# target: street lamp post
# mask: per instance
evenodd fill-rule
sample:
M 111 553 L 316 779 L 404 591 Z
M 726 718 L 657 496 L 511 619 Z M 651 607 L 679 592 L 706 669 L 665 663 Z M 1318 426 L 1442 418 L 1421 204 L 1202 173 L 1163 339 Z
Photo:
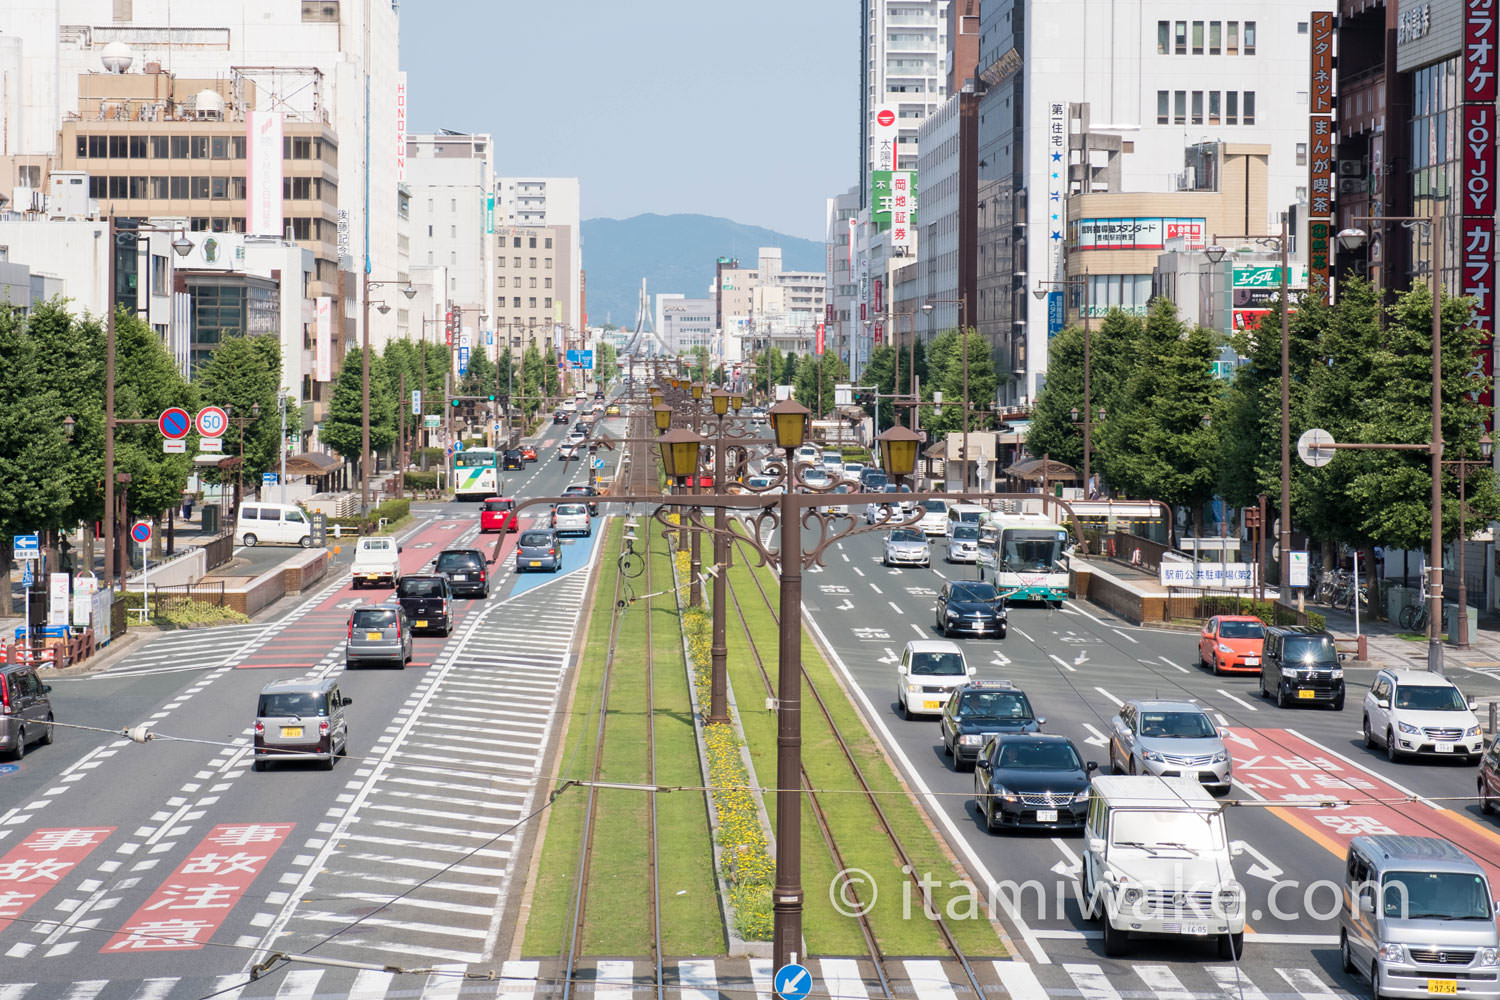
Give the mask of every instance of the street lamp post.
M 690 537 L 690 575 L 689 606 L 694 607 L 701 607 L 703 600 L 701 577 L 701 531 L 693 530 Z M 701 407 L 705 387 L 703 382 L 693 382 L 690 387 L 691 397 L 692 429 L 694 433 L 700 433 Z M 695 469 L 693 474 L 691 491 L 695 496 L 701 492 L 701 473 Z
M 1055 281 L 1038 281 L 1033 293 L 1038 300 L 1045 299 L 1048 287 L 1080 287 L 1082 291 L 1082 309 L 1084 340 L 1083 381 L 1083 401 L 1082 405 L 1083 425 L 1083 484 L 1085 497 L 1090 495 L 1092 486 L 1091 469 L 1091 442 L 1092 420 L 1091 389 L 1091 316 L 1090 285 L 1088 272 L 1085 268 L 1080 278 Z
M 369 497 L 368 482 L 373 464 L 370 440 L 370 335 L 369 331 L 371 302 L 370 293 L 372 289 L 397 284 L 393 281 L 370 281 L 368 266 L 362 276 L 362 409 L 360 477 L 361 507 L 361 534 L 367 533 L 369 528 Z M 400 291 L 410 301 L 417 293 L 417 289 L 408 282 Z M 382 301 L 377 307 L 382 315 L 389 313 L 391 307 Z
M 713 577 L 710 706 L 707 723 L 729 723 L 727 707 L 727 649 L 726 634 L 727 566 L 729 550 L 724 510 L 715 506 L 714 515 L 713 559 L 716 572 Z M 711 395 L 713 411 L 717 417 L 718 435 L 714 448 L 714 489 L 717 494 L 725 492 L 725 468 L 724 423 L 732 399 L 737 412 L 741 397 L 717 388 Z
M 963 398 L 961 450 L 962 482 L 960 492 L 967 493 L 969 476 L 968 455 L 967 447 L 969 432 L 968 356 L 967 339 L 968 332 L 967 321 L 967 297 L 966 293 L 954 299 L 928 297 L 922 307 L 923 311 L 930 314 L 935 304 L 950 303 L 959 305 L 962 366 L 962 392 Z
M 1432 297 L 1431 320 L 1431 437 L 1429 448 L 1431 463 L 1431 532 L 1428 572 L 1429 576 L 1428 671 L 1441 674 L 1444 669 L 1441 635 L 1442 587 L 1442 465 L 1443 443 L 1441 416 L 1441 280 L 1442 261 L 1441 208 L 1435 201 L 1430 217 L 1365 216 L 1352 218 L 1351 222 L 1399 222 L 1408 229 L 1420 229 L 1426 232 L 1431 246 L 1430 279 Z M 1360 228 L 1341 230 L 1337 235 L 1338 245 L 1347 250 L 1356 250 L 1365 244 L 1368 234 Z M 1283 446 L 1285 450 L 1286 433 L 1283 429 Z M 1284 339 L 1283 344 L 1284 366 L 1286 348 Z M 1284 497 L 1287 486 L 1283 483 Z

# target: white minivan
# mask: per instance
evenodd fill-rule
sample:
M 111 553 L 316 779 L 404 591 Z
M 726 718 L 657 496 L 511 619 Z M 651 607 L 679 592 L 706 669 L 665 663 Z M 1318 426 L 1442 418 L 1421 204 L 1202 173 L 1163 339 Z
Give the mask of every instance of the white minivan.
M 299 506 L 257 502 L 241 504 L 234 532 L 234 544 L 250 547 L 260 544 L 286 544 L 299 545 L 305 548 L 312 546 L 311 522 L 309 517 Z

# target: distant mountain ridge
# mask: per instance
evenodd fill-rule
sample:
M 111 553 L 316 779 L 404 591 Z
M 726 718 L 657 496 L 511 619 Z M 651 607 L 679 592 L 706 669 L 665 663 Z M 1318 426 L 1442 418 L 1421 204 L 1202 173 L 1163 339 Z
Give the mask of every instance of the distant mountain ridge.
M 826 249 L 823 243 L 782 234 L 766 228 L 738 223 L 729 219 L 696 214 L 645 214 L 626 219 L 594 218 L 581 222 L 582 254 L 587 281 L 588 323 L 634 326 L 641 279 L 645 277 L 653 311 L 657 293 L 680 293 L 690 298 L 707 297 L 714 278 L 716 260 L 721 256 L 736 257 L 742 266 L 754 266 L 760 247 L 781 247 L 785 270 L 822 272 L 826 267 Z

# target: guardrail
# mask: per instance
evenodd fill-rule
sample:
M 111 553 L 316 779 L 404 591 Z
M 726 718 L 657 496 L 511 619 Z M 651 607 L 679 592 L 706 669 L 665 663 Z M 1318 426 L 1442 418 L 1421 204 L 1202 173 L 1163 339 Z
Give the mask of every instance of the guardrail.
M 212 570 L 228 562 L 232 556 L 233 548 L 233 535 L 229 532 L 224 532 L 200 546 L 204 550 L 206 558 L 206 570 Z
M 81 633 L 49 639 L 39 643 L 28 644 L 8 641 L 0 642 L 0 664 L 18 663 L 31 664 L 40 667 L 65 667 L 92 655 L 95 650 L 94 634 L 92 629 L 84 629 Z

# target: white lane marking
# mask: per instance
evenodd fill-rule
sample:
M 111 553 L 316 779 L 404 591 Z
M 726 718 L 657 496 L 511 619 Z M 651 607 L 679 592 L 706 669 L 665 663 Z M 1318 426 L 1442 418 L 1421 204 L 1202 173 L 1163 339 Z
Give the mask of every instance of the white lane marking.
M 90 980 L 75 982 L 71 991 L 65 995 L 64 1000 L 93 1000 L 109 982 L 108 980 Z M 249 981 L 244 976 L 238 975 L 220 977 L 219 986 L 228 986 L 237 981 L 241 983 L 239 989 L 243 989 L 243 984 Z M 228 996 L 229 992 L 225 992 L 217 995 Z M 240 990 L 232 990 L 236 995 Z
M 907 960 L 902 963 L 907 973 L 912 988 L 917 1000 L 957 1000 L 956 992 L 941 962 L 933 960 Z
M 899 615 L 904 613 L 900 605 L 893 601 L 888 601 L 889 606 Z
M 1249 711 L 1258 711 L 1257 707 L 1235 696 L 1223 689 L 1215 689 L 1217 693 Z
M 774 992 L 772 963 L 770 959 L 752 958 L 749 963 L 752 981 L 756 991 L 758 1000 L 770 1000 Z
M 1047 1000 L 1047 994 L 1028 963 L 1013 961 L 997 961 L 993 964 L 999 978 L 1011 1000 Z
M 1286 970 L 1278 969 L 1278 974 L 1301 996 L 1305 998 L 1326 998 L 1331 999 L 1339 996 L 1311 970 L 1303 968 Z
M 871 590 L 878 595 L 883 595 L 883 592 L 876 584 L 872 583 L 869 586 Z
M 1207 970 L 1221 993 L 1224 1000 L 1266 1000 L 1265 994 L 1234 966 L 1208 966 Z
M 1030 642 L 1036 642 L 1030 635 L 1019 628 L 1011 624 L 1010 630 Z
M 1108 626 L 1107 622 L 1097 617 L 1091 613 L 1083 606 L 1077 602 L 1070 599 L 1065 602 L 1066 607 L 1088 618 L 1101 626 Z
M 859 969 L 859 963 L 852 959 L 825 959 L 820 961 L 823 978 L 823 991 L 831 998 L 842 1000 L 867 1000 L 868 992 Z
M 1134 644 L 1138 644 L 1138 640 L 1118 628 L 1111 627 L 1111 630 L 1121 637 Z
M 1095 689 L 1097 691 L 1108 699 L 1118 707 L 1123 706 L 1123 701 L 1102 687 L 1096 686 Z
M 1108 745 L 1108 738 L 1093 725 L 1085 722 L 1081 724 L 1090 734 L 1085 743 L 1089 745 L 1103 747 Z
M 858 567 L 853 567 L 853 571 L 858 575 L 862 577 L 866 575 L 863 570 Z
M 1076 668 L 1060 657 L 1054 654 L 1049 654 L 1049 657 L 1057 663 L 1061 667 L 1071 672 L 1077 672 Z
M 912 623 L 911 627 L 919 636 L 926 637 L 928 632 L 922 626 Z
M 1159 1000 L 1194 1000 L 1168 966 L 1152 964 L 1136 965 L 1134 972 L 1156 993 Z
M 1065 964 L 1064 968 L 1080 991 L 1083 1000 L 1118 1000 L 1119 994 L 1101 968 L 1097 965 L 1083 964 Z
M 1168 666 L 1185 674 L 1191 673 L 1191 671 L 1184 667 L 1176 663 L 1164 656 L 1160 656 L 1159 660 Z

